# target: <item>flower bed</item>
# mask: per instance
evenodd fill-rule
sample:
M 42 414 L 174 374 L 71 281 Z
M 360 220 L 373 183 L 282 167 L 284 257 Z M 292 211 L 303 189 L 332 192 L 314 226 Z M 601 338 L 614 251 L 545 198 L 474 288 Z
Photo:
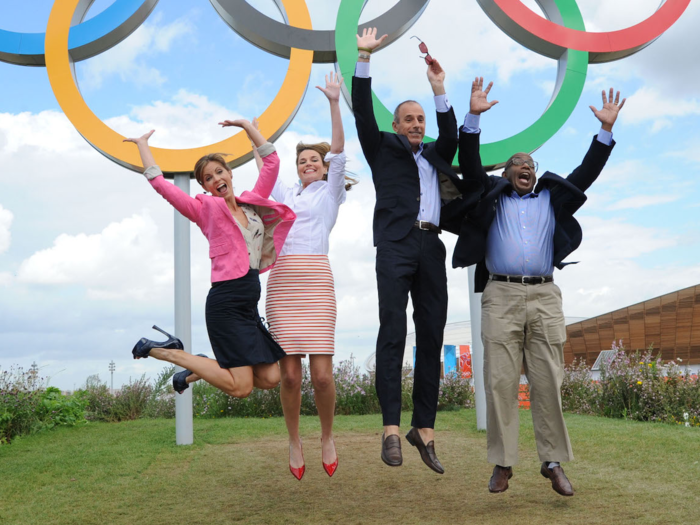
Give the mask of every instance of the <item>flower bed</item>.
M 562 392 L 563 409 L 570 412 L 641 421 L 654 421 L 700 427 L 700 379 L 686 367 L 681 366 L 680 360 L 664 363 L 659 355 L 654 356 L 653 347 L 644 352 L 627 353 L 621 348 L 611 364 L 603 364 L 599 381 L 593 381 L 590 369 L 583 362 L 575 362 L 566 368 Z

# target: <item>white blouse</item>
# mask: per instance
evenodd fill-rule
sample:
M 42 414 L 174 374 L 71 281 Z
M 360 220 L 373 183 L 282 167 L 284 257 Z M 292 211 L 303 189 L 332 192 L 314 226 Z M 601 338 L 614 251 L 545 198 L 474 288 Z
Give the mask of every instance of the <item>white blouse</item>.
M 329 235 L 337 219 L 339 207 L 346 200 L 345 180 L 344 176 L 346 159 L 345 152 L 336 154 L 328 153 L 324 160 L 330 163 L 327 181 L 321 180 L 313 182 L 304 189 L 299 182 L 291 188 L 287 186 L 278 178 L 271 195 L 275 200 L 288 206 L 296 213 L 297 217 L 287 237 L 280 255 L 327 255 L 329 250 Z

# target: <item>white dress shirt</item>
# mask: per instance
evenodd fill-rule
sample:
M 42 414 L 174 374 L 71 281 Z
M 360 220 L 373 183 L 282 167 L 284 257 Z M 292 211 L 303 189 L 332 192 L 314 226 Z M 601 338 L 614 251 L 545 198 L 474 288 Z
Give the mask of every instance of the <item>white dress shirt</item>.
M 440 194 L 440 187 L 436 168 L 422 156 L 424 143 L 422 141 L 417 152 L 413 154 L 418 168 L 420 183 L 420 205 L 417 220 L 430 222 L 436 226 L 440 224 L 440 214 L 442 204 Z M 434 101 L 437 112 L 444 113 L 449 111 L 451 107 L 446 94 L 434 96 Z M 369 62 L 356 62 L 355 76 L 359 78 L 369 78 Z
M 327 255 L 329 250 L 329 235 L 336 222 L 340 205 L 346 200 L 345 179 L 345 167 L 346 159 L 345 152 L 336 154 L 328 153 L 324 160 L 330 163 L 327 181 L 322 180 L 314 181 L 304 189 L 299 182 L 290 188 L 278 179 L 271 194 L 275 200 L 288 206 L 296 213 L 297 217 L 287 237 L 280 255 Z

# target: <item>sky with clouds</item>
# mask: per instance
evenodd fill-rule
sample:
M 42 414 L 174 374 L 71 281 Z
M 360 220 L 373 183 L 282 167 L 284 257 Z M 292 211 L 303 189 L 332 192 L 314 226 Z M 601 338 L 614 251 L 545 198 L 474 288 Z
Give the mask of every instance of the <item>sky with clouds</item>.
M 155 323 L 166 329 L 173 327 L 173 211 L 140 175 L 113 164 L 85 142 L 62 113 L 51 90 L 45 69 L 0 63 L 0 367 L 40 365 L 41 374 L 63 389 L 73 389 L 95 372 L 107 381 L 109 361 L 116 361 L 115 386 L 144 374 L 153 375 L 164 366 L 153 359 L 132 361 L 130 350 L 140 337 L 158 337 L 149 327 Z M 581 247 L 568 258 L 581 263 L 556 272 L 567 316 L 593 316 L 700 282 L 700 238 L 696 147 L 700 136 L 700 63 L 687 57 L 700 46 L 700 3 L 692 2 L 681 19 L 652 45 L 625 60 L 590 66 L 582 98 L 561 131 L 533 155 L 543 169 L 566 175 L 579 164 L 599 126 L 588 105 L 601 106 L 601 90 L 613 86 L 629 98 L 613 131 L 617 144 L 606 169 L 588 193 L 590 199 L 577 215 L 585 233 Z M 90 108 L 117 132 L 130 137 L 156 128 L 151 145 L 178 148 L 204 145 L 228 137 L 232 133 L 215 125 L 225 118 L 258 116 L 277 95 L 288 63 L 253 46 L 232 31 L 206 0 L 172 0 L 159 3 L 144 24 L 115 48 L 75 66 L 82 93 Z M 495 27 L 475 1 L 433 0 L 411 30 L 371 59 L 374 89 L 388 108 L 410 97 L 433 109 L 431 93 L 413 35 L 419 35 L 446 70 L 447 93 L 460 121 L 468 110 L 470 82 L 477 74 L 495 82 L 492 95 L 501 102 L 481 118 L 483 141 L 501 140 L 531 125 L 547 107 L 557 73 L 556 62 L 521 47 Z M 350 169 L 362 181 L 350 192 L 331 237 L 330 259 L 335 274 L 338 311 L 336 359 L 364 359 L 374 351 L 378 322 L 372 231 L 373 185 L 359 146 L 351 111 L 342 105 Z M 280 177 L 291 184 L 295 181 L 294 150 L 296 143 L 331 139 L 328 103 L 316 87 L 333 65 L 315 64 L 302 108 L 276 144 L 282 163 Z M 655 13 L 659 0 L 579 1 L 588 31 L 610 31 L 638 23 Z M 192 301 L 193 351 L 211 354 L 204 322 L 204 303 L 209 287 L 210 268 L 206 239 L 192 225 Z M 53 0 L 2 2 L 2 29 L 44 32 Z M 449 268 L 449 323 L 469 318 L 467 270 Z M 306 0 L 315 29 L 333 29 L 340 0 Z M 253 187 L 256 170 L 250 162 L 233 172 L 237 193 Z M 395 4 L 396 0 L 368 1 L 361 22 L 372 19 Z M 281 21 L 274 0 L 248 0 L 257 9 Z M 96 0 L 88 16 L 107 8 L 113 0 Z M 449 259 L 456 237 L 444 233 Z M 434 118 L 428 118 L 428 134 L 437 132 Z M 527 6 L 540 13 L 534 0 L 523 0 Z M 193 180 L 191 194 L 202 191 Z

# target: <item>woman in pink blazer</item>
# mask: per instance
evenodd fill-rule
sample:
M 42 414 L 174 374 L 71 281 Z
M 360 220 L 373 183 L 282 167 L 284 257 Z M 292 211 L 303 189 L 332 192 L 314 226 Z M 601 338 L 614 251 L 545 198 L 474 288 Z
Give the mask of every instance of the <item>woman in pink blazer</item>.
M 259 274 L 272 268 L 295 218 L 294 212 L 285 205 L 268 200 L 278 175 L 279 160 L 274 148 L 247 120 L 222 121 L 221 126 L 234 126 L 243 128 L 262 156 L 264 164 L 254 188 L 235 197 L 231 172 L 220 154 L 211 154 L 199 159 L 194 168 L 195 178 L 209 195 L 197 195 L 195 199 L 165 180 L 150 151 L 148 142 L 153 130 L 141 137 L 125 140 L 137 144 L 145 170 L 144 174 L 154 189 L 181 213 L 199 226 L 210 245 L 209 254 L 212 261 L 211 287 L 206 304 L 206 324 L 216 362 L 202 356 L 194 356 L 184 351 L 180 340 L 153 326 L 169 338 L 162 343 L 142 338 L 132 350 L 135 359 L 151 357 L 172 363 L 187 369 L 180 390 L 187 388 L 189 382 L 201 378 L 233 397 L 246 398 L 254 388 L 271 389 L 280 383 L 278 361 L 286 355 L 264 326 L 258 314 L 257 306 L 260 296 Z

